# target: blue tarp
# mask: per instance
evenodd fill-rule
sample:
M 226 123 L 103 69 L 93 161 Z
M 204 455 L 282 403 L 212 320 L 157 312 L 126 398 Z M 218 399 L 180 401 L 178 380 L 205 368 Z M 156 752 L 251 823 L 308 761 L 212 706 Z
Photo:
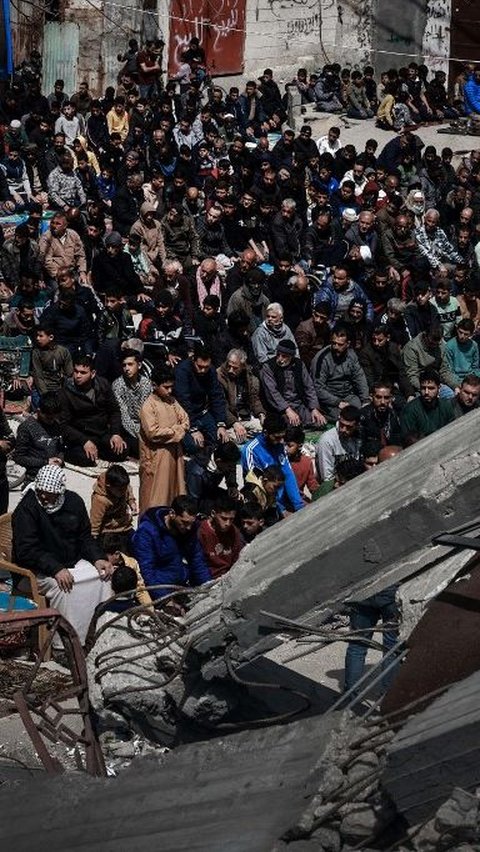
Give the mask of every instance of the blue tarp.
M 10 17 L 10 0 L 0 0 L 0 79 L 8 79 L 13 73 L 14 68 L 13 63 L 13 48 Z

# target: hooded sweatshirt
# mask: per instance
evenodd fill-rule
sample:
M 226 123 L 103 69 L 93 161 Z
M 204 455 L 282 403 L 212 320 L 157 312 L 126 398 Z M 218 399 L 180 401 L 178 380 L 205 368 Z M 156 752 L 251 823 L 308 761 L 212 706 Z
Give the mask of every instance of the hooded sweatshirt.
M 145 219 L 145 215 L 149 213 L 155 213 L 155 206 L 148 202 L 144 202 L 140 208 L 140 218 L 134 222 L 131 228 L 130 233 L 139 235 L 142 240 L 142 244 L 151 263 L 159 263 L 163 264 L 166 258 L 166 254 L 162 230 L 159 221 L 154 218 L 148 225 Z
M 135 500 L 131 486 L 127 487 L 125 494 L 119 498 L 115 498 L 108 494 L 106 480 L 106 472 L 102 472 L 96 482 L 92 494 L 90 516 L 92 534 L 95 538 L 106 533 L 123 533 L 132 531 L 132 516 L 136 511 Z

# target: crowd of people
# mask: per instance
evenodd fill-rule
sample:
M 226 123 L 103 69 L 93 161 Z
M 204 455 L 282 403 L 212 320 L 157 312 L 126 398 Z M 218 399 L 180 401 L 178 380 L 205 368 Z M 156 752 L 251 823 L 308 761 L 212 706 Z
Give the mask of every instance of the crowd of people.
M 390 69 L 381 73 L 377 80 L 373 66 L 366 66 L 363 70 L 343 68 L 338 63 L 328 64 L 318 73 L 307 74 L 307 68 L 299 68 L 294 82 L 300 92 L 303 103 L 314 103 L 318 111 L 343 114 L 357 120 L 375 117 L 377 128 L 398 131 L 413 130 L 421 124 L 440 122 L 450 119 L 454 126 L 458 126 L 460 117 L 480 115 L 480 73 L 472 63 L 465 63 L 454 82 L 453 91 L 451 97 L 446 86 L 447 78 L 444 70 L 437 70 L 431 75 L 427 65 L 410 62 L 408 66 Z
M 339 126 L 315 141 L 308 123 L 296 133 L 286 125 L 285 101 L 270 69 L 243 89 L 211 86 L 206 92 L 203 48 L 193 38 L 177 77 L 161 84 L 161 44 L 129 45 L 116 89 L 108 88 L 102 100 L 92 97 L 85 82 L 70 96 L 59 79 L 50 95 L 42 95 L 40 72 L 27 63 L 0 100 L 0 295 L 4 304 L 0 350 L 21 349 L 29 354 L 29 370 L 7 388 L 6 399 L 24 402 L 26 409 L 15 436 L 3 411 L 0 418 L 0 512 L 8 509 L 7 457 L 11 456 L 26 469 L 26 493 L 13 515 L 14 555 L 19 564 L 40 574 L 42 591 L 71 619 L 83 641 L 94 606 L 111 594 L 136 590 L 142 602 L 170 595 L 172 588 L 202 585 L 227 573 L 246 544 L 272 526 L 478 407 L 480 395 L 479 331 L 480 327 L 480 150 L 473 150 L 454 166 L 452 149 L 424 145 L 412 125 L 460 110 L 441 99 L 439 71 L 429 84 L 424 69 L 413 64 L 375 80 L 373 69 L 347 72 L 330 65 L 308 81 L 302 68 L 294 81 L 305 99 L 321 103 L 322 87 L 333 99 L 327 111 L 343 111 L 360 120 L 385 111 L 388 98 L 411 112 L 400 133 L 382 145 L 372 137 L 362 150 L 342 142 Z M 110 464 L 96 479 L 89 518 L 80 498 L 66 489 L 63 467 L 94 468 L 100 460 Z M 138 458 L 140 481 L 138 507 L 123 462 Z M 480 85 L 478 72 L 467 72 L 463 94 Z M 169 597 L 166 605 L 181 613 L 182 599 Z

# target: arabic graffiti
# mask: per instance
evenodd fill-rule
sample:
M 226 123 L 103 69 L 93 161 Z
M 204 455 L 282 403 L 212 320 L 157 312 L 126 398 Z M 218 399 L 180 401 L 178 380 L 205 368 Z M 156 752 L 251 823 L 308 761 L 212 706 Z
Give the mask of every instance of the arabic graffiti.
M 422 51 L 426 59 L 426 63 L 431 70 L 448 70 L 448 60 L 450 49 L 450 32 L 451 0 L 427 0 L 426 15 L 426 23 L 422 43 Z
M 206 53 L 208 67 L 218 73 L 234 73 L 242 70 L 245 17 L 245 0 L 217 0 L 213 3 L 208 0 L 172 0 L 171 15 L 169 66 L 173 69 L 178 69 L 182 61 L 182 55 L 193 36 L 198 38 Z
M 279 18 L 283 18 L 285 10 L 294 10 L 300 7 L 309 10 L 318 7 L 318 0 L 268 0 L 268 5 L 274 17 Z M 297 20 L 304 20 L 299 16 Z
M 320 35 L 321 18 L 318 12 L 304 18 L 298 18 L 288 21 L 287 22 L 287 37 L 294 38 L 300 36 L 310 35 L 314 33 Z

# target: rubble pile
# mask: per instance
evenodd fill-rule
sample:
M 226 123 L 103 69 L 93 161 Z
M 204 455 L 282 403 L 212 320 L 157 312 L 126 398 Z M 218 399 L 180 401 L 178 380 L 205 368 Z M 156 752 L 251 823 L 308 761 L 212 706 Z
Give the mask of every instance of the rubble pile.
M 388 745 L 395 736 L 395 732 L 380 719 L 372 723 L 357 719 L 346 711 L 337 730 L 332 733 L 326 749 L 315 769 L 321 779 L 318 789 L 298 821 L 275 848 L 275 852 L 308 852 L 352 852 L 359 849 L 369 852 L 385 849 L 393 849 L 397 852 L 480 852 L 480 787 L 473 793 L 454 787 L 449 798 L 439 806 L 430 820 L 408 827 L 400 817 L 393 803 L 382 785 L 382 776 L 386 763 Z
M 301 852 L 307 838 L 309 849 L 330 852 L 346 852 L 356 845 L 375 841 L 377 837 L 384 835 L 389 825 L 396 821 L 396 810 L 382 789 L 380 781 L 386 758 L 386 747 L 396 733 L 380 720 L 370 723 L 359 720 L 351 712 L 345 712 L 336 731 L 332 733 L 328 746 L 316 769 L 319 773 L 320 783 L 318 789 L 300 818 L 283 839 L 286 847 L 293 852 Z
M 456 787 L 449 798 L 438 809 L 434 817 L 427 822 L 414 827 L 409 832 L 410 840 L 398 847 L 399 852 L 445 852 L 445 850 L 455 850 L 455 852 L 480 852 L 480 790 L 473 794 Z

